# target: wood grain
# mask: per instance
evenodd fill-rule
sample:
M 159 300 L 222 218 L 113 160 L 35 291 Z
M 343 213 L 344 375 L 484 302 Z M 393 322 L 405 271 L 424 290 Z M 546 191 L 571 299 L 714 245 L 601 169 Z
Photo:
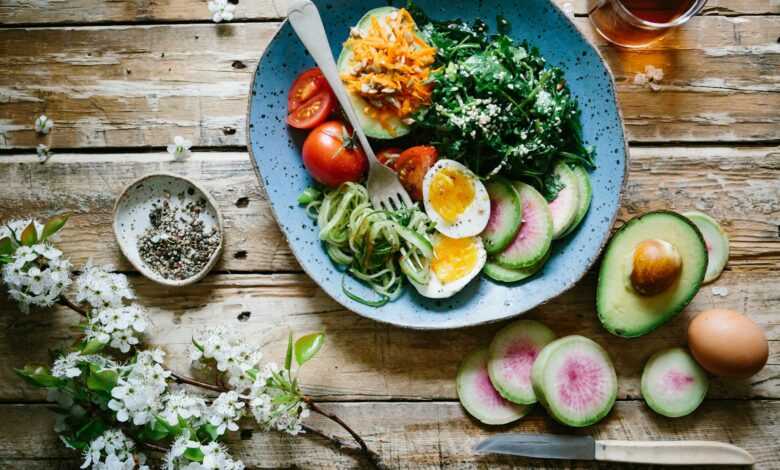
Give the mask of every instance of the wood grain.
M 39 141 L 31 126 L 37 114 L 45 113 L 57 123 L 47 142 L 55 148 L 101 147 L 161 147 L 169 144 L 175 134 L 191 138 L 196 146 L 242 146 L 246 144 L 245 113 L 250 80 L 260 55 L 278 27 L 278 23 L 216 24 L 136 26 L 29 28 L 0 29 L 0 66 L 6 72 L 0 76 L 0 148 L 33 148 Z M 780 86 L 777 71 L 780 55 L 776 32 L 780 26 L 780 16 L 738 17 L 705 16 L 695 18 L 689 25 L 650 48 L 632 51 L 610 47 L 594 32 L 586 18 L 577 18 L 575 23 L 601 49 L 615 75 L 629 138 L 634 141 L 657 142 L 680 141 L 772 141 L 780 139 Z M 633 83 L 633 77 L 648 64 L 663 68 L 666 74 L 659 93 Z
M 111 22 L 138 23 L 174 21 L 210 21 L 210 16 L 206 0 L 180 0 L 169 2 L 142 0 L 130 2 L 90 0 L 51 0 L 47 1 L 7 0 L 0 4 L 0 24 L 89 24 Z M 730 16 L 743 15 L 780 14 L 780 4 L 771 0 L 710 0 L 701 14 L 706 15 L 725 15 Z M 245 1 L 237 4 L 235 12 L 235 21 L 261 20 L 278 19 L 280 16 L 271 0 Z M 553 0 L 557 5 L 563 7 L 569 3 L 573 12 L 578 15 L 587 15 L 586 0 Z
M 323 406 L 349 422 L 381 457 L 381 462 L 391 468 L 440 469 L 512 468 L 575 469 L 593 468 L 593 463 L 475 455 L 472 450 L 474 445 L 497 431 L 536 433 L 582 434 L 604 439 L 687 439 L 724 441 L 743 447 L 756 458 L 756 469 L 777 468 L 780 443 L 777 439 L 778 425 L 776 418 L 780 412 L 780 401 L 734 401 L 706 401 L 692 416 L 670 419 L 655 415 L 639 402 L 618 402 L 610 415 L 599 424 L 582 430 L 574 430 L 555 424 L 538 408 L 516 424 L 490 429 L 479 425 L 465 414 L 457 403 L 336 403 Z M 51 431 L 55 416 L 42 406 L 0 405 L 0 412 L 4 425 L 0 429 L 0 459 L 6 468 L 30 470 L 77 467 L 78 455 L 66 449 Z M 229 442 L 231 453 L 245 462 L 249 468 L 365 468 L 365 463 L 348 454 L 338 451 L 318 437 L 305 435 L 294 438 L 273 434 L 255 432 L 243 440 L 234 435 Z M 311 424 L 335 434 L 340 431 L 314 417 Z M 652 467 L 598 464 L 598 468 L 650 468 Z
M 247 339 L 262 347 L 267 361 L 281 362 L 289 329 L 300 335 L 314 331 L 325 331 L 328 342 L 316 361 L 302 371 L 302 381 L 310 395 L 329 400 L 407 400 L 456 399 L 454 380 L 458 364 L 468 351 L 487 345 L 495 332 L 506 323 L 459 330 L 422 332 L 397 328 L 365 319 L 342 308 L 325 294 L 305 274 L 271 275 L 213 275 L 197 285 L 179 289 L 158 286 L 138 276 L 132 280 L 141 303 L 148 308 L 154 324 L 148 342 L 166 349 L 168 366 L 185 374 L 190 372 L 188 353 L 194 331 L 221 323 L 237 327 Z M 733 381 L 715 380 L 709 393 L 710 398 L 780 398 L 780 318 L 776 315 L 779 272 L 727 273 L 715 285 L 728 290 L 727 296 L 715 296 L 709 286 L 702 289 L 686 312 L 656 332 L 638 339 L 628 340 L 612 336 L 601 327 L 594 310 L 595 276 L 590 275 L 571 291 L 532 312 L 527 317 L 545 322 L 559 335 L 580 334 L 594 339 L 610 353 L 619 376 L 619 398 L 639 399 L 639 379 L 644 362 L 653 353 L 663 348 L 684 344 L 687 322 L 698 312 L 711 307 L 729 307 L 745 312 L 762 327 L 771 343 L 771 358 L 768 366 L 749 380 Z M 43 395 L 15 378 L 11 369 L 29 363 L 48 363 L 47 349 L 69 345 L 75 335 L 71 328 L 80 318 L 65 308 L 38 312 L 29 316 L 19 315 L 8 301 L 0 301 L 0 362 L 9 366 L 0 369 L 0 401 L 42 400 Z
M 32 155 L 0 155 L 0 180 L 6 185 L 0 193 L 0 220 L 33 216 L 44 217 L 67 210 L 74 213 L 65 230 L 61 246 L 78 267 L 90 259 L 99 264 L 108 263 L 121 270 L 131 270 L 116 246 L 111 228 L 113 202 L 123 188 L 133 180 L 150 172 L 165 171 L 183 175 L 202 183 L 214 196 L 223 212 L 226 226 L 225 254 L 216 269 L 223 272 L 260 271 L 296 271 L 300 269 L 281 235 L 246 154 L 242 152 L 195 153 L 192 159 L 176 163 L 166 154 L 155 153 L 131 154 L 56 154 L 46 165 L 40 165 Z M 702 147 L 632 147 L 630 173 L 620 215 L 621 222 L 645 211 L 668 208 L 678 210 L 698 209 L 709 213 L 723 224 L 731 239 L 730 270 L 775 269 L 780 261 L 780 147 Z

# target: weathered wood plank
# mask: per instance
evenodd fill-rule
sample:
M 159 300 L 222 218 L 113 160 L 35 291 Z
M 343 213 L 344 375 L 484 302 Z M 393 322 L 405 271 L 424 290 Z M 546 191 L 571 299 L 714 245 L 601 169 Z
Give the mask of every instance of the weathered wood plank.
M 136 1 L 60 0 L 52 0 L 45 2 L 35 2 L 23 0 L 6 0 L 0 6 L 0 24 L 10 25 L 17 24 L 68 24 L 72 23 L 89 24 L 109 22 L 136 23 L 174 21 L 210 21 L 210 16 L 205 0 L 179 0 L 174 2 Z M 774 14 L 780 13 L 780 5 L 770 0 L 710 0 L 701 14 L 705 15 L 724 15 L 728 16 Z M 271 0 L 259 0 L 239 3 L 235 11 L 235 20 L 263 20 L 278 19 L 280 16 Z M 571 10 L 578 15 L 587 15 L 586 0 L 553 0 L 557 5 Z
M 196 146 L 245 145 L 246 100 L 252 75 L 259 56 L 277 28 L 277 23 L 214 24 L 69 28 L 0 29 L 0 65 L 6 73 L 0 75 L 0 148 L 31 148 L 39 142 L 31 123 L 39 113 L 45 113 L 57 122 L 49 141 L 56 148 L 101 147 L 143 147 L 167 145 L 175 134 L 191 137 Z M 707 141 L 775 140 L 780 138 L 778 66 L 780 53 L 775 32 L 780 26 L 780 17 L 698 17 L 682 31 L 645 50 L 626 51 L 609 46 L 593 31 L 586 18 L 578 18 L 575 23 L 602 49 L 616 78 L 629 138 L 635 141 Z M 633 84 L 633 76 L 648 63 L 665 69 L 661 92 Z
M 584 430 L 567 429 L 554 423 L 538 408 L 518 423 L 495 429 L 481 426 L 467 416 L 457 403 L 345 403 L 323 405 L 330 411 L 340 416 L 353 427 L 380 456 L 381 462 L 390 468 L 437 469 L 509 468 L 570 469 L 593 468 L 594 463 L 474 455 L 472 448 L 497 430 L 534 433 L 546 432 L 591 435 L 599 439 L 700 440 L 719 440 L 743 447 L 756 458 L 756 469 L 777 468 L 780 443 L 777 438 L 780 401 L 707 401 L 691 416 L 675 419 L 664 418 L 653 414 L 641 402 L 617 402 L 611 414 L 599 424 Z M 52 431 L 55 416 L 42 406 L 0 405 L 4 426 L 0 427 L 0 460 L 10 469 L 76 468 L 79 456 L 65 448 Z M 243 441 L 234 436 L 229 443 L 231 453 L 252 468 L 365 468 L 364 463 L 351 455 L 338 451 L 319 437 L 306 435 L 293 438 L 276 434 L 256 432 Z M 342 432 L 315 416 L 310 424 L 341 436 Z M 597 468 L 636 468 L 625 466 L 599 464 Z
M 301 334 L 322 329 L 328 336 L 327 345 L 315 362 L 303 369 L 302 380 L 308 392 L 317 397 L 336 400 L 368 399 L 373 400 L 400 399 L 408 400 L 455 399 L 454 379 L 459 361 L 470 350 L 487 345 L 500 324 L 452 331 L 426 332 L 401 329 L 368 320 L 344 310 L 325 294 L 305 275 L 213 275 L 197 285 L 180 289 L 160 287 L 140 277 L 134 277 L 133 282 L 142 303 L 149 308 L 154 324 L 149 342 L 163 347 L 168 353 L 168 365 L 177 371 L 189 372 L 188 350 L 193 332 L 200 328 L 224 323 L 238 327 L 249 340 L 261 345 L 268 361 L 281 361 L 289 329 Z M 733 381 L 715 380 L 710 392 L 711 398 L 780 398 L 780 319 L 776 314 L 778 304 L 777 289 L 780 273 L 727 273 L 716 284 L 729 290 L 725 297 L 713 295 L 711 288 L 705 286 L 684 314 L 657 332 L 638 339 L 628 340 L 612 336 L 601 327 L 594 310 L 595 276 L 589 275 L 575 288 L 528 315 L 547 324 L 559 335 L 581 334 L 592 338 L 604 346 L 613 358 L 620 379 L 619 396 L 623 398 L 639 398 L 639 378 L 645 360 L 656 350 L 685 343 L 685 332 L 688 321 L 695 313 L 714 306 L 735 308 L 746 313 L 762 327 L 771 341 L 771 364 L 750 380 Z M 14 376 L 11 367 L 20 367 L 27 363 L 47 363 L 47 349 L 70 344 L 74 334 L 69 328 L 79 320 L 77 315 L 64 308 L 23 316 L 6 300 L 0 300 L 0 362 L 9 366 L 0 369 L 0 401 L 39 400 L 44 396 L 40 392 L 26 386 Z
M 35 215 L 44 216 L 67 210 L 75 214 L 68 224 L 61 246 L 78 267 L 89 259 L 99 263 L 109 263 L 122 270 L 131 269 L 115 245 L 111 224 L 114 199 L 129 182 L 150 172 L 166 171 L 184 175 L 202 183 L 214 195 L 224 215 L 227 227 L 225 255 L 216 269 L 220 271 L 287 271 L 299 269 L 274 220 L 245 153 L 196 153 L 191 160 L 174 163 L 167 154 L 57 154 L 45 165 L 38 164 L 35 157 L 27 155 L 0 156 L 0 179 L 6 186 L 0 194 L 0 220 Z M 681 210 L 697 209 L 705 211 L 722 221 L 733 242 L 730 269 L 775 269 L 780 261 L 780 239 L 777 234 L 780 221 L 780 147 L 753 147 L 735 148 L 719 147 L 671 148 L 633 147 L 631 165 L 620 218 L 624 220 L 645 211 L 666 208 Z

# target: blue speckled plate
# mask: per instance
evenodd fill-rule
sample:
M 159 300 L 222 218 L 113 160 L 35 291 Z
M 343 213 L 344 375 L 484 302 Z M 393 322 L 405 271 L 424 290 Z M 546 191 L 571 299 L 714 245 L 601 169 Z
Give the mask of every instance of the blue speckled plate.
M 346 308 L 366 317 L 404 327 L 423 329 L 450 329 L 490 322 L 517 316 L 559 295 L 573 286 L 596 260 L 608 237 L 617 213 L 627 165 L 627 152 L 621 117 L 616 103 L 615 88 L 610 73 L 597 52 L 558 9 L 546 0 L 501 1 L 449 0 L 445 1 L 419 0 L 419 4 L 434 18 L 484 18 L 494 32 L 496 14 L 504 15 L 511 23 L 514 38 L 526 39 L 538 47 L 549 62 L 564 69 L 568 84 L 580 103 L 585 142 L 596 147 L 598 168 L 592 173 L 593 201 L 590 211 L 576 232 L 563 241 L 555 242 L 553 254 L 539 275 L 526 282 L 515 285 L 504 285 L 479 277 L 451 299 L 431 300 L 421 297 L 410 286 L 399 299 L 380 308 L 367 307 L 348 298 L 342 291 L 342 271 L 329 260 L 318 239 L 316 225 L 296 203 L 297 196 L 312 182 L 301 162 L 300 146 L 305 135 L 286 127 L 286 93 L 296 75 L 314 64 L 286 22 L 273 39 L 259 63 L 252 86 L 249 109 L 248 130 L 251 154 L 279 224 L 301 266 L 327 293 Z M 387 5 L 385 1 L 361 1 L 326 0 L 317 2 L 336 57 L 352 25 L 370 8 Z M 372 293 L 349 278 L 347 287 L 369 298 Z

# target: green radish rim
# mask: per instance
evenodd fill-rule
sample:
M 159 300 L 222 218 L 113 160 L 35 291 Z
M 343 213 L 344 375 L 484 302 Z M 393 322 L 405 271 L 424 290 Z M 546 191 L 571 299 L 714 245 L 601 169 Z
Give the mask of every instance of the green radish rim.
M 484 424 L 495 425 L 506 424 L 520 419 L 528 413 L 531 407 L 513 404 L 502 397 L 495 389 L 490 381 L 487 369 L 488 349 L 483 348 L 472 352 L 464 358 L 459 367 L 456 379 L 456 389 L 460 403 L 469 414 Z
M 584 167 L 578 165 L 573 168 L 573 172 L 577 181 L 579 192 L 579 203 L 576 216 L 573 223 L 560 238 L 564 238 L 574 232 L 584 219 L 590 207 L 592 200 L 592 187 L 589 174 Z
M 651 356 L 645 365 L 641 379 L 641 394 L 648 406 L 657 413 L 670 418 L 686 416 L 690 414 L 698 408 L 705 398 L 709 387 L 709 380 L 706 373 L 694 359 L 688 351 L 680 347 L 675 347 L 656 352 Z
M 544 395 L 546 407 L 553 418 L 563 424 L 574 427 L 584 427 L 597 423 L 609 413 L 614 405 L 617 395 L 617 377 L 611 359 L 602 347 L 590 339 L 580 336 L 570 336 L 568 341 L 561 341 L 546 355 L 541 374 L 541 385 Z M 588 387 L 581 382 L 588 380 L 599 382 L 594 385 L 593 396 L 583 396 L 583 391 Z M 561 380 L 579 381 L 579 386 L 569 388 L 562 384 Z M 577 402 L 584 400 L 594 400 L 588 406 Z M 566 399 L 572 403 L 566 404 Z M 580 410 L 574 410 L 578 405 Z
M 547 253 L 551 247 L 553 230 L 552 223 L 552 215 L 545 199 L 538 191 L 528 184 L 516 181 L 512 183 L 519 194 L 523 205 L 523 221 L 515 238 L 504 250 L 495 256 L 495 261 L 502 266 L 512 269 L 528 268 L 537 264 Z
M 682 214 L 693 222 L 702 233 L 708 253 L 708 261 L 706 273 L 703 281 L 704 285 L 713 282 L 720 276 L 728 261 L 730 249 L 728 236 L 719 223 L 712 217 L 704 213 L 697 211 L 689 211 Z
M 489 356 L 487 366 L 491 382 L 500 395 L 513 403 L 529 405 L 537 401 L 531 382 L 531 372 L 533 365 L 541 350 L 548 344 L 555 339 L 555 333 L 545 325 L 537 321 L 531 320 L 520 320 L 507 325 L 494 336 L 489 348 Z
M 552 215 L 553 227 L 553 241 L 562 238 L 573 224 L 576 218 L 580 202 L 579 187 L 579 183 L 574 173 L 565 162 L 558 162 L 554 168 L 554 174 L 558 179 L 559 183 L 563 185 L 556 196 L 556 198 L 548 203 Z
M 565 342 L 573 340 L 571 336 L 566 336 L 568 337 L 559 338 L 549 343 L 541 350 L 534 363 L 531 372 L 531 382 L 534 393 L 538 401 L 543 407 L 547 408 L 548 406 L 545 395 L 542 382 L 543 373 L 546 362 L 550 355 L 557 346 Z
M 487 262 L 483 268 L 483 273 L 488 277 L 496 282 L 509 283 L 518 282 L 529 278 L 539 273 L 549 259 L 552 250 L 549 250 L 547 254 L 535 265 L 528 268 L 513 269 L 505 267 L 498 263 L 491 260 Z
M 508 180 L 499 177 L 493 179 L 485 184 L 490 200 L 490 215 L 487 226 L 481 235 L 485 246 L 486 252 L 491 255 L 501 252 L 511 243 L 519 230 L 522 222 L 522 212 L 523 206 L 518 192 Z

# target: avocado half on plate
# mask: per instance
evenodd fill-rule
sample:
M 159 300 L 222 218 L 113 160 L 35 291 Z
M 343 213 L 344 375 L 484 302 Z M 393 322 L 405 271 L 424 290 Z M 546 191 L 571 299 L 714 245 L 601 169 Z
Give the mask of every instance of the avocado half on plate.
M 410 131 L 410 127 L 403 123 L 400 118 L 393 116 L 388 117 L 384 126 L 377 120 L 368 115 L 365 110 L 370 104 L 364 99 L 354 93 L 348 92 L 352 105 L 355 110 L 364 132 L 369 137 L 379 139 L 393 139 L 407 135 Z M 368 11 L 358 22 L 355 27 L 359 31 L 365 34 L 371 26 L 371 18 L 375 17 L 381 23 L 390 15 L 397 12 L 398 8 L 388 6 L 376 8 Z M 338 58 L 337 65 L 340 74 L 348 73 L 356 66 L 351 49 L 345 45 Z
M 599 274 L 596 301 L 599 319 L 607 330 L 616 335 L 624 337 L 638 337 L 653 331 L 684 309 L 697 293 L 703 282 L 708 263 L 708 253 L 703 236 L 697 227 L 683 215 L 669 211 L 655 211 L 636 217 L 625 224 L 611 239 L 605 251 Z

